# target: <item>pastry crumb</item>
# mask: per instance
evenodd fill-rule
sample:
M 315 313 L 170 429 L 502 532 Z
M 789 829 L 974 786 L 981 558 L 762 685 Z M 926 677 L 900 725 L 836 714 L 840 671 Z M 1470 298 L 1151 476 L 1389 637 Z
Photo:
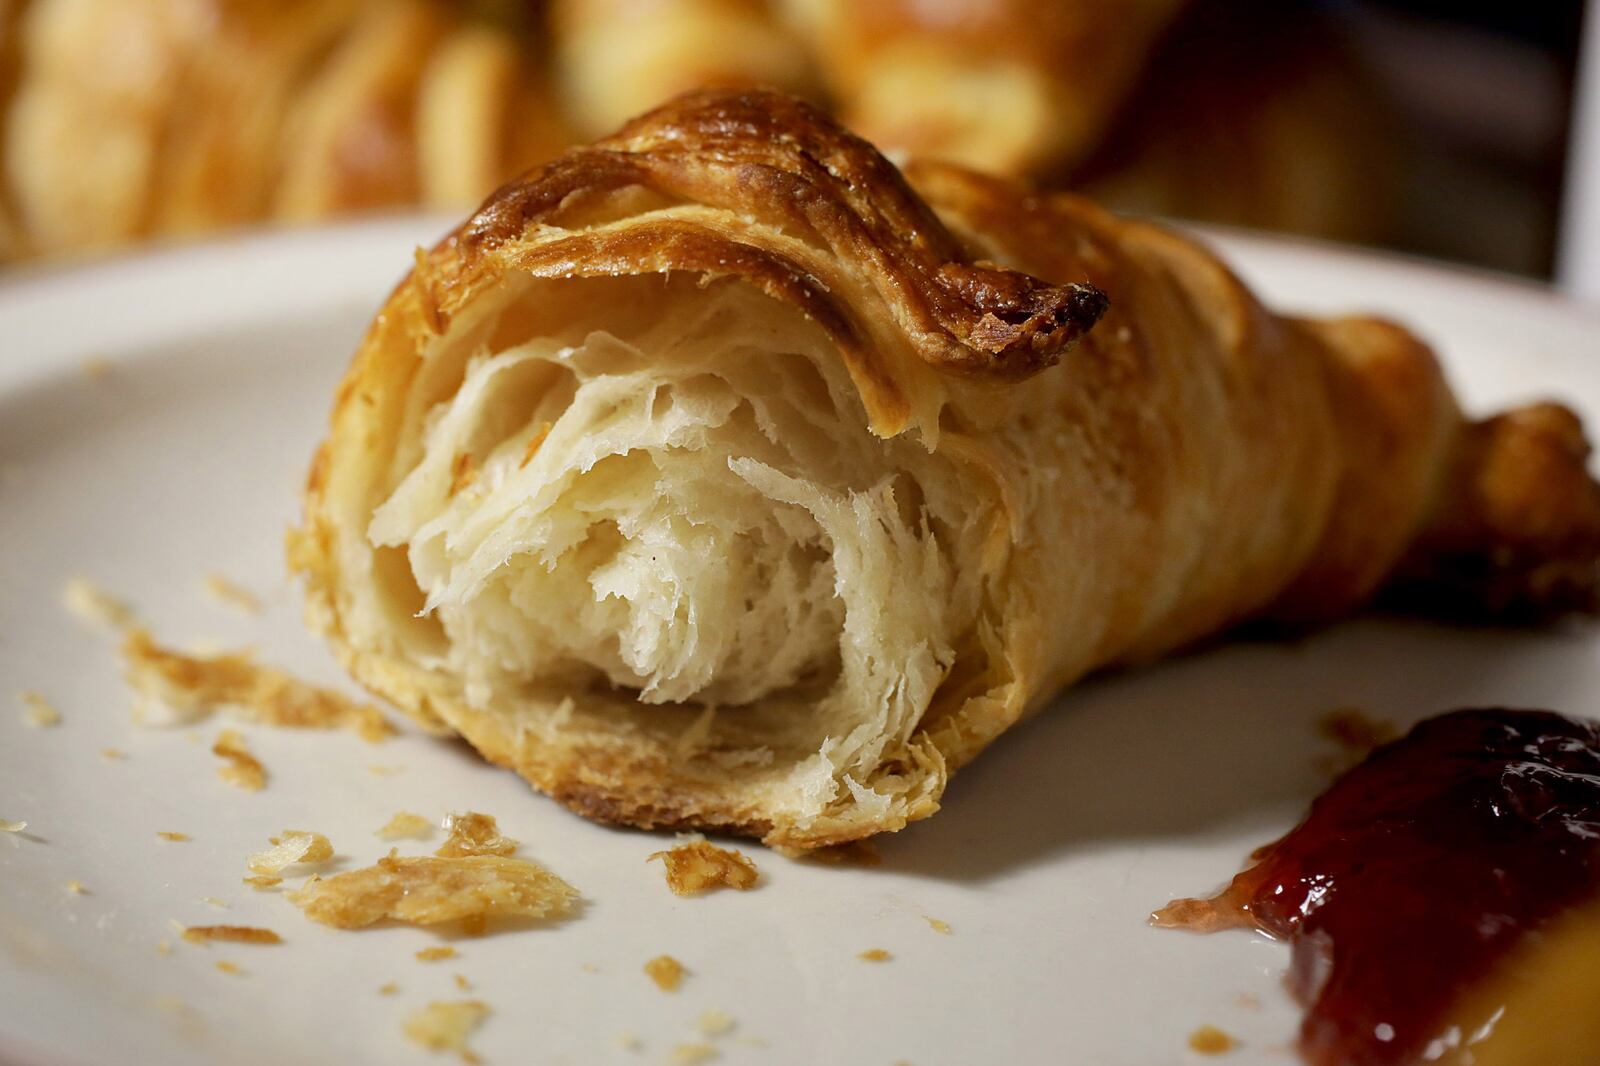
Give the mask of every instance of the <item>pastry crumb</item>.
M 188 834 L 176 831 L 158 831 L 156 834 L 158 838 L 171 842 L 188 842 L 192 839 Z
M 419 950 L 415 954 L 416 959 L 427 962 L 445 960 L 457 957 L 457 950 L 450 946 L 437 946 Z
M 38 692 L 25 690 L 18 692 L 17 697 L 23 709 L 23 718 L 26 723 L 36 728 L 51 728 L 59 725 L 62 719 L 59 711 L 48 699 Z
M 1354 767 L 1377 748 L 1399 738 L 1399 730 L 1393 723 L 1372 717 L 1358 708 L 1344 707 L 1329 711 L 1319 717 L 1316 724 L 1319 735 L 1335 744 L 1338 749 L 1337 753 L 1318 760 L 1318 768 L 1327 773 L 1336 775 Z
M 404 771 L 406 767 L 402 766 L 377 764 L 369 764 L 367 767 L 368 772 L 379 777 L 385 777 L 394 776 Z
M 1200 1026 L 1189 1035 L 1187 1043 L 1189 1048 L 1198 1054 L 1207 1055 L 1218 1055 L 1226 1053 L 1238 1046 L 1238 1041 L 1228 1033 L 1210 1024 Z
M 400 991 L 400 987 L 397 983 L 389 982 L 379 987 L 377 991 L 379 995 L 388 996 L 392 996 L 396 994 Z
M 211 749 L 213 753 L 225 760 L 217 774 L 222 780 L 243 790 L 253 792 L 262 790 L 267 782 L 267 770 L 247 748 L 244 736 L 233 729 L 225 729 L 218 736 Z
M 283 939 L 275 932 L 269 929 L 257 927 L 229 925 L 185 926 L 181 934 L 184 940 L 193 943 L 205 943 L 214 941 L 255 944 L 279 944 Z
M 110 359 L 103 356 L 96 356 L 85 359 L 81 364 L 80 368 L 84 375 L 94 380 L 102 380 L 111 376 L 115 369 L 115 363 Z
M 462 991 L 472 991 L 473 987 L 470 981 L 462 974 L 454 974 L 454 982 L 457 988 Z
M 70 894 L 79 895 L 84 895 L 89 894 L 88 890 L 84 884 L 76 879 L 66 881 L 64 886 L 66 891 Z
M 62 602 L 67 611 L 81 622 L 103 629 L 118 631 L 127 629 L 137 624 L 137 617 L 129 605 L 107 593 L 93 581 L 82 577 L 74 577 L 65 583 L 62 590 Z
M 489 919 L 502 917 L 551 918 L 568 915 L 577 901 L 577 892 L 562 879 L 535 863 L 493 855 L 455 857 L 398 857 L 393 851 L 374 866 L 322 879 L 314 879 L 290 897 L 311 920 L 339 928 L 360 928 L 386 918 L 423 926 L 461 920 L 470 932 L 482 932 Z
M 210 896 L 200 897 L 200 901 L 209 905 L 222 909 L 231 909 L 229 904 L 225 901 L 219 898 Z
M 301 830 L 285 830 L 278 836 L 269 838 L 270 848 L 250 855 L 247 864 L 252 873 L 260 875 L 277 875 L 289 866 L 303 864 L 319 864 L 334 858 L 334 850 L 328 838 L 320 833 Z
M 155 949 L 158 954 L 163 955 L 170 955 L 172 952 L 172 945 L 170 941 L 164 939 L 157 942 Z
M 242 878 L 242 883 L 247 884 L 259 890 L 275 887 L 283 882 L 283 878 L 279 876 L 263 875 L 252 875 Z
M 122 761 L 128 758 L 127 754 L 123 750 L 112 747 L 101 749 L 100 756 L 109 761 Z
M 1234 1002 L 1237 1007 L 1248 1010 L 1255 1010 L 1260 1008 L 1262 1004 L 1260 998 L 1253 993 L 1243 992 L 1236 996 Z
M 417 838 L 425 838 L 433 833 L 433 825 L 430 820 L 418 814 L 407 812 L 398 812 L 382 827 L 375 834 L 382 839 Z
M 472 1034 L 490 1014 L 490 1009 L 486 1003 L 476 1000 L 435 1001 L 412 1012 L 404 1021 L 403 1032 L 410 1040 L 430 1050 L 468 1053 L 467 1044 Z
M 953 929 L 949 923 L 940 919 L 924 915 L 924 919 L 928 924 L 932 930 L 942 935 L 950 935 Z
M 125 677 L 142 701 L 136 712 L 137 721 L 164 724 L 183 724 L 203 719 L 226 707 L 243 720 L 286 728 L 351 729 L 366 740 L 377 742 L 395 733 L 395 728 L 374 705 L 359 703 L 331 690 L 313 686 L 276 669 L 257 663 L 248 651 L 205 656 L 189 655 L 158 645 L 147 631 L 136 627 L 128 632 L 122 647 Z
M 699 1064 L 709 1062 L 719 1057 L 719 1052 L 713 1045 L 702 1043 L 685 1043 L 674 1046 L 668 1061 L 673 1066 L 695 1066 Z
M 0 832 L 18 834 L 24 832 L 29 824 L 25 821 L 16 821 L 0 819 Z
M 726 1012 L 713 1008 L 703 1011 L 697 1022 L 697 1028 L 702 1035 L 714 1038 L 724 1035 L 732 1031 L 736 1024 L 734 1019 Z
M 258 597 L 242 586 L 219 574 L 213 573 L 204 577 L 203 586 L 206 595 L 217 603 L 234 608 L 248 614 L 259 615 L 262 610 L 262 605 Z
M 434 852 L 437 857 L 452 858 L 487 855 L 511 856 L 520 844 L 515 840 L 500 836 L 495 817 L 477 812 L 468 812 L 460 815 L 453 814 L 446 817 L 447 840 Z
M 635 1034 L 629 1033 L 621 1033 L 615 1039 L 615 1044 L 619 1049 L 629 1051 L 639 1051 L 643 1046 L 641 1041 Z
M 679 988 L 687 972 L 684 966 L 672 956 L 663 954 L 648 961 L 643 967 L 644 971 L 661 991 L 672 992 Z
M 889 961 L 892 957 L 891 953 L 885 949 L 879 948 L 874 948 L 860 952 L 858 958 L 864 961 L 875 962 Z
M 868 838 L 841 844 L 828 846 L 797 853 L 796 857 L 828 865 L 845 865 L 861 867 L 875 867 L 881 864 L 882 858 L 875 844 Z
M 242 968 L 235 963 L 227 960 L 219 960 L 214 964 L 216 969 L 224 973 L 237 976 L 242 976 L 245 972 Z
M 754 862 L 738 851 L 718 847 L 703 839 L 697 839 L 680 844 L 669 850 L 652 853 L 646 861 L 661 859 L 664 863 L 667 883 L 673 893 L 680 896 L 690 896 L 725 887 L 743 891 L 754 888 L 760 876 Z

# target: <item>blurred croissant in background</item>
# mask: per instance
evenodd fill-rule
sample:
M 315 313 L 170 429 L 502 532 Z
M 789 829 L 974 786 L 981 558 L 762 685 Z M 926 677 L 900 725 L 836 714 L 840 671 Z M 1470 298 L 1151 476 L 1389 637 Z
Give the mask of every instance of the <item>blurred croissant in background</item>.
M 1357 67 L 1324 29 L 1262 9 L 1171 0 L 279 0 L 0 0 L 0 260 L 81 252 L 271 220 L 312 220 L 387 208 L 462 209 L 576 139 L 599 135 L 670 96 L 695 87 L 762 84 L 808 96 L 887 149 L 1087 191 L 1120 207 L 1357 240 L 1383 235 L 1388 144 Z

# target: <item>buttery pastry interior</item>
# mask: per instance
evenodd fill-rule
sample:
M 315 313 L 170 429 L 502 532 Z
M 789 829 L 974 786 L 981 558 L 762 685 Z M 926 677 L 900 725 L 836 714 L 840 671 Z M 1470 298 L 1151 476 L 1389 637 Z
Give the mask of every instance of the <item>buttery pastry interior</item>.
M 1401 328 L 1372 319 L 1298 320 L 1271 314 L 1206 250 L 1163 230 L 944 165 L 912 164 L 905 176 L 817 111 L 786 96 L 725 91 L 689 95 L 507 187 L 417 264 L 374 321 L 338 394 L 331 429 L 309 477 L 305 526 L 291 538 L 291 562 L 307 579 L 310 616 L 361 681 L 432 725 L 449 727 L 571 808 L 609 822 L 724 828 L 806 848 L 895 829 L 935 811 L 950 772 L 1086 671 L 1144 660 L 1250 618 L 1324 619 L 1358 608 L 1398 574 L 1420 589 L 1447 577 L 1459 605 L 1478 593 L 1497 610 L 1589 607 L 1600 584 L 1600 497 L 1577 420 L 1558 408 L 1533 408 L 1475 427 L 1462 418 L 1431 352 Z M 1534 474 L 1544 507 L 1520 506 L 1528 487 L 1502 477 L 1509 456 Z

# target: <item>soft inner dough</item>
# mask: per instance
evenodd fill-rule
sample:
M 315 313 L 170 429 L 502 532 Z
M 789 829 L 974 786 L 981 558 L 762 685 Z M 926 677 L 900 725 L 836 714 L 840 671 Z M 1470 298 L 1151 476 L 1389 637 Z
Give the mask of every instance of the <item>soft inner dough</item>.
M 466 700 L 478 708 L 533 718 L 554 713 L 544 693 L 586 686 L 664 709 L 692 710 L 703 747 L 737 759 L 775 759 L 773 786 L 812 810 L 842 788 L 871 803 L 865 780 L 891 747 L 906 742 L 976 624 L 982 595 L 977 574 L 956 572 L 961 539 L 983 536 L 986 510 L 948 460 L 907 437 L 874 438 L 855 387 L 823 332 L 796 312 L 737 283 L 647 279 L 554 282 L 600 289 L 588 302 L 609 305 L 603 329 L 583 316 L 524 335 L 514 316 L 538 295 L 508 292 L 496 311 L 452 330 L 425 354 L 395 459 L 392 491 L 373 514 L 367 537 L 375 549 L 402 549 L 423 602 L 416 623 L 434 619 L 448 639 L 427 644 L 431 665 L 465 679 Z

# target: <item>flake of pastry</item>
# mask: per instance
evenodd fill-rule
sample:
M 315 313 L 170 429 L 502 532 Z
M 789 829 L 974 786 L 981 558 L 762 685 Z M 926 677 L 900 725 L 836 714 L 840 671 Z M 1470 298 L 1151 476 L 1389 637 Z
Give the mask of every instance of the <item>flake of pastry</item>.
M 409 812 L 398 812 L 382 827 L 375 834 L 382 839 L 425 838 L 431 835 L 434 829 L 433 822 L 421 815 Z
M 184 940 L 193 943 L 224 942 L 266 945 L 282 943 L 281 937 L 275 932 L 266 928 L 236 925 L 183 926 L 181 935 Z
M 59 710 L 43 695 L 34 691 L 20 691 L 17 697 L 23 709 L 23 718 L 26 723 L 37 728 L 50 728 L 60 724 L 61 718 Z
M 403 1024 L 403 1031 L 410 1040 L 428 1049 L 438 1051 L 452 1051 L 465 1054 L 470 1037 L 492 1012 L 487 1004 L 477 1000 L 460 1000 L 456 1001 L 434 1001 L 408 1015 Z
M 159 831 L 155 834 L 161 839 L 170 842 L 189 842 L 192 838 L 186 833 L 175 831 Z
M 892 957 L 891 953 L 885 949 L 879 948 L 873 948 L 861 952 L 858 957 L 863 961 L 876 962 L 889 961 Z
M 668 1061 L 673 1066 L 691 1066 L 712 1061 L 719 1057 L 719 1051 L 712 1045 L 704 1043 L 680 1043 L 673 1048 Z
M 477 812 L 448 815 L 446 819 L 447 838 L 435 852 L 436 856 L 448 858 L 482 855 L 510 856 L 517 850 L 518 841 L 500 835 L 495 817 Z
M 206 655 L 189 655 L 157 644 L 146 630 L 135 628 L 128 631 L 122 646 L 125 678 L 142 699 L 135 718 L 145 722 L 186 723 L 205 718 L 224 708 L 243 720 L 287 728 L 350 729 L 368 741 L 379 741 L 394 733 L 394 728 L 376 707 L 349 699 L 338 692 L 305 683 L 280 670 L 257 663 L 249 651 Z
M 267 770 L 249 750 L 243 735 L 232 729 L 225 729 L 218 736 L 211 749 L 214 754 L 225 760 L 218 770 L 219 777 L 224 781 L 246 791 L 260 791 L 267 783 Z
M 697 839 L 680 844 L 669 850 L 652 853 L 647 861 L 661 859 L 664 863 L 667 883 L 674 894 L 682 896 L 696 895 L 719 888 L 731 888 L 743 891 L 756 887 L 759 874 L 754 862 L 739 851 L 721 848 L 703 839 Z
M 436 946 L 419 950 L 415 954 L 416 959 L 427 962 L 445 960 L 457 957 L 457 950 L 450 946 Z
M 712 1038 L 720 1037 L 732 1031 L 736 1024 L 732 1016 L 716 1008 L 709 1008 L 700 1015 L 697 1021 L 697 1028 L 702 1035 Z
M 246 862 L 252 872 L 259 875 L 276 875 L 289 866 L 300 864 L 318 864 L 331 860 L 334 856 L 334 850 L 330 840 L 321 833 L 287 829 L 277 836 L 269 838 L 270 849 L 252 854 Z
M 204 578 L 203 587 L 206 593 L 213 601 L 251 615 L 259 615 L 262 610 L 262 604 L 258 597 L 252 592 L 222 575 L 213 573 Z
M 277 886 L 283 882 L 283 878 L 279 876 L 261 875 L 251 875 L 243 878 L 242 883 L 249 885 L 258 890 L 263 890 Z
M 942 935 L 950 935 L 953 929 L 949 923 L 940 919 L 928 916 L 923 917 L 932 930 Z
M 245 972 L 242 968 L 235 963 L 227 960 L 218 960 L 214 965 L 217 970 L 226 974 L 237 976 L 242 976 Z
M 1228 1033 L 1208 1023 L 1197 1028 L 1188 1036 L 1187 1045 L 1193 1051 L 1199 1054 L 1211 1056 L 1225 1054 L 1238 1046 L 1238 1041 Z
M 393 852 L 374 866 L 311 881 L 290 897 L 312 921 L 341 928 L 359 928 L 387 918 L 423 926 L 458 921 L 477 932 L 491 919 L 509 917 L 544 919 L 562 917 L 572 912 L 578 897 L 572 886 L 536 863 L 494 855 L 455 857 L 398 857 Z
M 645 973 L 662 991 L 673 992 L 679 988 L 687 972 L 684 966 L 672 956 L 663 954 L 648 961 L 643 968 Z
M 75 577 L 65 583 L 62 590 L 62 602 L 67 611 L 81 622 L 99 628 L 116 631 L 128 629 L 137 623 L 137 615 L 127 603 L 111 595 L 89 578 Z

